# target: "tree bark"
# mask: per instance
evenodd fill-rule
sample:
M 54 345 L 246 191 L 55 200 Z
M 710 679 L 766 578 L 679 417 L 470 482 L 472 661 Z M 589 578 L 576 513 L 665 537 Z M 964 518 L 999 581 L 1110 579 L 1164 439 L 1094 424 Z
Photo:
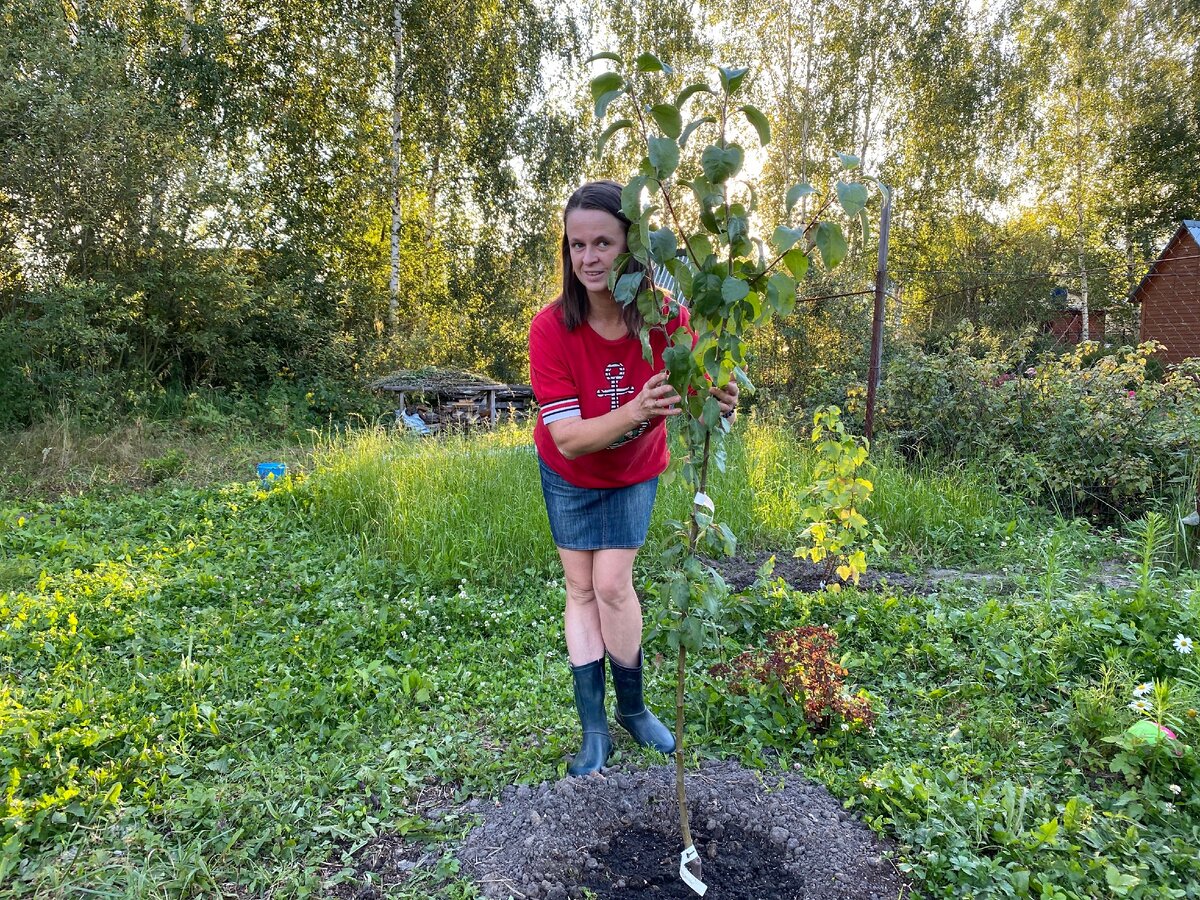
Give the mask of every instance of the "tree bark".
M 399 298 L 400 248 L 403 219 L 401 188 L 402 121 L 401 106 L 403 67 L 403 0 L 392 0 L 393 28 L 392 32 L 393 50 L 393 81 L 391 147 L 391 185 L 392 200 L 390 238 L 390 266 L 388 328 L 394 333 L 399 327 Z
M 181 41 L 181 54 L 186 57 L 190 55 L 191 48 L 190 33 L 190 26 L 195 25 L 195 17 L 194 0 L 182 0 L 182 6 L 185 23 L 183 29 Z

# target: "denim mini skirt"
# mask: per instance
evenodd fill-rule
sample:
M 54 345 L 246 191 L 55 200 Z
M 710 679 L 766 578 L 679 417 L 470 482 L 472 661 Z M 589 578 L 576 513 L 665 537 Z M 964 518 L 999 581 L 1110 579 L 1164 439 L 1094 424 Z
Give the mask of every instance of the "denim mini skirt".
M 626 487 L 607 489 L 585 488 L 573 485 L 551 469 L 539 458 L 541 482 L 552 535 L 557 547 L 570 550 L 637 549 L 645 543 L 658 482 L 658 477 Z

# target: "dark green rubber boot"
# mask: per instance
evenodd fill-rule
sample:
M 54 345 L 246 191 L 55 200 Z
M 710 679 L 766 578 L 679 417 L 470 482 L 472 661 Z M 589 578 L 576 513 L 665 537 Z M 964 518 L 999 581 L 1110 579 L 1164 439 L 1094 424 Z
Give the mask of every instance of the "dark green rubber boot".
M 605 708 L 605 662 L 603 657 L 597 660 L 580 666 L 572 666 L 575 701 L 582 729 L 582 746 L 567 769 L 570 776 L 584 776 L 598 771 L 606 764 L 611 753 L 612 743 Z
M 617 703 L 616 722 L 625 728 L 638 744 L 668 754 L 675 751 L 675 740 L 669 729 L 645 706 L 643 696 L 643 676 L 642 657 L 639 650 L 639 662 L 635 668 L 624 667 L 609 657 Z

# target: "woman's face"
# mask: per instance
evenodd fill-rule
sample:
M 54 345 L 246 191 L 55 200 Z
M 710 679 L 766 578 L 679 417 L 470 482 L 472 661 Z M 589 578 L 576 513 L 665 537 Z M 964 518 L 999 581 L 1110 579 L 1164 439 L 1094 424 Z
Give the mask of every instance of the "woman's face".
M 565 229 L 573 274 L 583 284 L 589 295 L 608 295 L 608 277 L 617 256 L 627 251 L 625 225 L 617 218 L 604 210 L 584 209 L 575 209 L 566 214 Z

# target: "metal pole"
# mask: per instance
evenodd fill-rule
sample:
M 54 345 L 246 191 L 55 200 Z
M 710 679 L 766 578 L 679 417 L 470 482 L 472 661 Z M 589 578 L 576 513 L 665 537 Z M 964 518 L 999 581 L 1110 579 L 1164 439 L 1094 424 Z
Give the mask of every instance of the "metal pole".
M 865 432 L 868 442 L 873 440 L 874 417 L 877 391 L 881 373 L 881 368 L 887 275 L 887 262 L 891 207 L 891 190 L 885 190 L 880 224 L 878 262 L 875 285 L 871 351 L 868 378 L 866 409 Z

